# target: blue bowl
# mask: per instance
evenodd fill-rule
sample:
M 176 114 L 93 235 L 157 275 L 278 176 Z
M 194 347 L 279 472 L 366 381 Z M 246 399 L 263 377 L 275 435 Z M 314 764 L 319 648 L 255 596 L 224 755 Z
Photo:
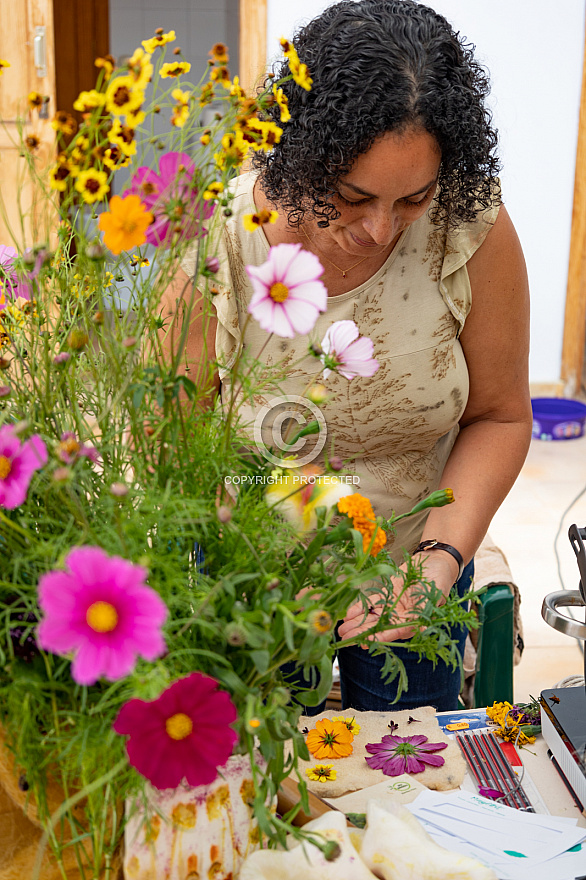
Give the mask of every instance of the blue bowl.
M 579 401 L 562 398 L 536 398 L 531 400 L 533 415 L 533 423 L 532 438 L 544 440 L 563 440 L 574 439 L 584 435 L 586 419 L 586 405 Z

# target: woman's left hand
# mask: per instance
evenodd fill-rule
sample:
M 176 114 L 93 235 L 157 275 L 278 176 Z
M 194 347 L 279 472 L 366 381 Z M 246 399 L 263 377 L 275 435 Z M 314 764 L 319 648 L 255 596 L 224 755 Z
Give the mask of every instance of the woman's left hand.
M 422 575 L 425 580 L 434 582 L 445 598 L 448 595 L 458 575 L 458 563 L 448 554 L 438 549 L 429 553 L 420 553 L 413 557 L 414 561 L 422 563 Z M 352 604 L 337 631 L 341 640 L 350 639 L 372 628 L 376 623 L 385 605 L 384 598 L 377 594 L 365 615 L 363 601 L 358 601 Z M 368 639 L 389 642 L 410 639 L 416 628 L 408 623 L 418 615 L 414 609 L 416 597 L 412 588 L 404 591 L 397 601 L 394 614 L 395 621 L 406 624 L 396 628 L 381 631 L 369 636 Z M 397 593 L 403 588 L 403 581 L 400 577 L 393 580 L 393 586 Z M 405 571 L 406 565 L 400 566 Z

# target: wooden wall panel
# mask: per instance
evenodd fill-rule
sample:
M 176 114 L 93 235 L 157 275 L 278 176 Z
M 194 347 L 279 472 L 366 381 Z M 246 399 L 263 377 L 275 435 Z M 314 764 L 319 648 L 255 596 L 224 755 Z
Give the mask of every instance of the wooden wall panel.
M 239 62 L 240 82 L 246 90 L 252 90 L 265 70 L 267 59 L 267 0 L 240 0 L 240 28 L 239 51 Z

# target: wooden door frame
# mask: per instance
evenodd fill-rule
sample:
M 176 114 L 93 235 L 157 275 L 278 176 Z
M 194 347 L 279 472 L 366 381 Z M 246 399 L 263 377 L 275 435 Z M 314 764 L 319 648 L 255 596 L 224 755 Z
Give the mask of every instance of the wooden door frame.
M 248 91 L 253 89 L 265 69 L 267 60 L 267 21 L 268 17 L 267 0 L 239 0 L 239 16 L 240 20 L 239 37 L 239 76 L 241 85 Z
M 586 333 L 586 33 L 583 64 L 575 175 L 567 288 L 566 297 L 562 354 L 561 378 L 564 385 L 564 393 L 568 396 L 573 396 L 581 391 Z

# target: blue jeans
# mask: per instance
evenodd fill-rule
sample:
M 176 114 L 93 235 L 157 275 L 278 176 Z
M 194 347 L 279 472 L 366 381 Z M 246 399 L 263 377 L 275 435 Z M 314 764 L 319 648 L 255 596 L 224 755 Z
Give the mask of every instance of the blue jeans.
M 399 700 L 393 703 L 397 693 L 397 681 L 385 685 L 380 677 L 385 658 L 385 654 L 374 656 L 358 646 L 352 646 L 338 650 L 342 704 L 343 709 L 353 709 L 361 711 L 395 711 L 429 705 L 433 706 L 439 711 L 450 711 L 457 708 L 461 682 L 461 671 L 458 665 L 455 670 L 439 659 L 435 665 L 424 657 L 420 659 L 416 653 L 399 646 L 393 650 L 404 663 L 408 679 L 408 690 L 403 692 Z M 290 687 L 309 688 L 309 683 L 293 662 L 281 667 Z M 474 574 L 473 559 L 466 567 L 454 588 L 461 598 L 469 591 Z M 467 632 L 467 627 L 459 626 L 450 629 L 451 638 L 456 641 L 459 654 L 463 656 Z M 305 713 L 310 716 L 320 714 L 325 709 L 325 702 L 316 707 L 307 707 Z M 302 704 L 302 693 L 297 699 Z

